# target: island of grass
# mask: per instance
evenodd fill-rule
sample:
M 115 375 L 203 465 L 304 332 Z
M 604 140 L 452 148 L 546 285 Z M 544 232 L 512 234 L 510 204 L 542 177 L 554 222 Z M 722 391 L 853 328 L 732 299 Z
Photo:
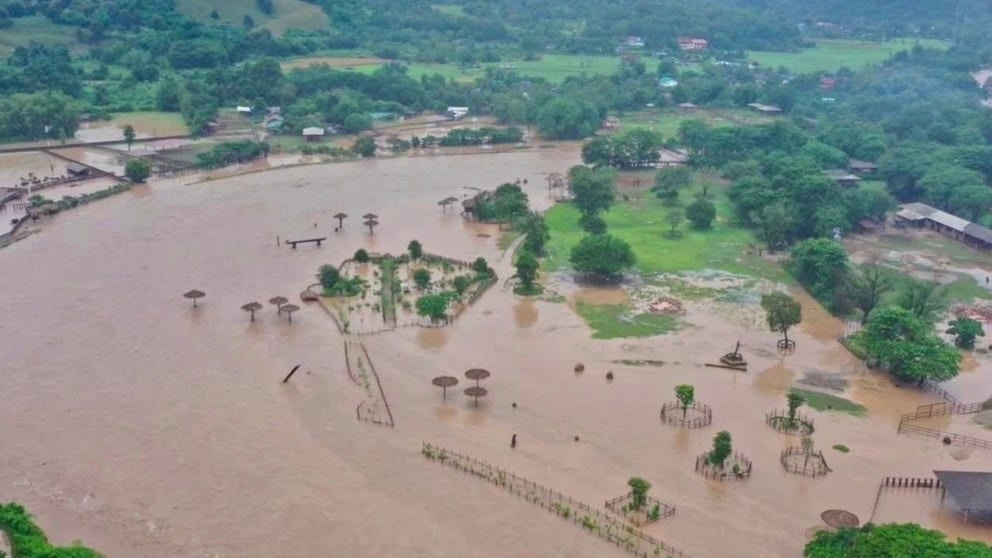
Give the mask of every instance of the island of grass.
M 710 184 L 706 194 L 716 210 L 716 216 L 709 228 L 698 229 L 682 225 L 678 237 L 665 235 L 672 228 L 667 216 L 675 204 L 658 198 L 650 189 L 654 182 L 654 175 L 643 172 L 620 173 L 615 203 L 600 215 L 609 234 L 626 242 L 636 256 L 636 264 L 626 273 L 639 276 L 643 286 L 629 289 L 622 302 L 606 304 L 577 300 L 574 308 L 593 330 L 592 337 L 599 339 L 655 336 L 680 329 L 681 302 L 673 297 L 658 297 L 659 288 L 685 299 L 716 298 L 725 294 L 721 289 L 696 286 L 692 276 L 715 273 L 735 277 L 735 289 L 757 279 L 787 282 L 788 278 L 780 266 L 759 257 L 756 237 L 752 231 L 732 224 L 733 214 L 726 192 L 726 185 L 717 177 L 700 174 L 693 176 L 694 185 L 683 189 L 675 201 L 683 207 L 690 205 L 701 188 L 700 183 Z M 553 273 L 571 270 L 570 252 L 587 234 L 580 222 L 581 212 L 573 202 L 562 202 L 548 210 L 545 217 L 550 233 L 544 270 Z
M 799 389 L 793 389 L 792 391 L 802 396 L 808 406 L 819 411 L 833 411 L 847 413 L 859 417 L 867 416 L 868 412 L 864 406 L 844 398 L 816 391 L 812 391 Z
M 335 319 L 342 333 L 366 334 L 392 330 L 398 327 L 411 326 L 431 327 L 446 324 L 482 295 L 496 280 L 496 276 L 483 257 L 470 263 L 423 252 L 418 241 L 412 241 L 409 253 L 398 256 L 387 254 L 371 254 L 362 249 L 338 267 L 328 265 L 322 266 L 318 275 L 321 301 Z

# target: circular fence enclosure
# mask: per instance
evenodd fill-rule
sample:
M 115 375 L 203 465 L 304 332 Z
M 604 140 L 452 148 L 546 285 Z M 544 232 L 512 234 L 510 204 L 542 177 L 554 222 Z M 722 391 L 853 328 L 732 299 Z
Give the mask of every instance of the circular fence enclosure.
M 785 449 L 780 455 L 780 461 L 783 467 L 786 471 L 791 473 L 815 478 L 826 475 L 831 472 L 821 451 L 811 451 L 807 453 L 802 447 L 797 447 L 793 446 Z
M 726 481 L 743 480 L 750 477 L 752 469 L 752 461 L 742 454 L 735 452 L 727 458 L 722 468 L 709 463 L 709 451 L 697 457 L 695 465 L 695 471 L 710 480 Z
M 813 418 L 797 412 L 794 418 L 788 416 L 787 411 L 781 410 L 775 410 L 766 414 L 766 424 L 779 433 L 790 435 L 809 436 L 814 432 Z
M 676 401 L 664 404 L 661 409 L 660 416 L 663 423 L 677 427 L 691 429 L 704 427 L 710 425 L 712 421 L 712 409 L 708 406 L 695 401 L 685 409 L 682 404 Z

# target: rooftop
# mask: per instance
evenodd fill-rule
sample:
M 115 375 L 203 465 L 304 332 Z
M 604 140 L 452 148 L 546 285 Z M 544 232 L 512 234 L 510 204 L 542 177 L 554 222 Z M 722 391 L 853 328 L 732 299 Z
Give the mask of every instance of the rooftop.
M 985 511 L 992 511 L 992 472 L 954 471 L 948 471 L 934 470 L 935 474 L 957 505 L 964 510 Z

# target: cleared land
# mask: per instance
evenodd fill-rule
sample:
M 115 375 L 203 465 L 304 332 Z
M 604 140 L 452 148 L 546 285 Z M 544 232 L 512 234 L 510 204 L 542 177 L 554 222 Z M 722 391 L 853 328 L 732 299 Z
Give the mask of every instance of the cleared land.
M 674 137 L 677 133 L 680 125 L 684 122 L 694 120 L 700 120 L 714 126 L 754 125 L 773 121 L 775 117 L 765 116 L 746 109 L 726 108 L 728 109 L 698 109 L 687 112 L 675 109 L 655 109 L 629 113 L 619 118 L 621 131 L 633 129 L 646 129 L 660 133 L 667 138 Z
M 502 68 L 514 70 L 525 76 L 545 79 L 551 82 L 560 83 L 570 76 L 589 75 L 605 75 L 615 73 L 621 60 L 617 56 L 553 55 L 543 55 L 539 60 L 525 61 L 506 61 L 483 64 L 468 68 L 464 68 L 452 63 L 444 64 L 426 64 L 416 63 L 408 65 L 410 75 L 418 80 L 421 76 L 437 74 L 463 82 L 473 81 L 484 75 L 486 68 Z M 283 62 L 283 68 L 304 67 L 310 64 L 297 62 L 312 59 L 329 65 L 350 68 L 363 73 L 371 73 L 387 61 L 365 58 L 325 56 L 304 58 Z
M 180 12 L 199 21 L 207 23 L 220 23 L 241 26 L 245 15 L 250 15 L 255 22 L 256 26 L 263 27 L 278 35 L 292 29 L 322 29 L 330 27 L 330 19 L 318 6 L 298 0 L 273 0 L 274 8 L 272 15 L 268 15 L 259 10 L 255 0 L 177 0 L 177 7 Z M 216 21 L 209 16 L 215 9 L 219 17 Z
M 8 57 L 16 47 L 26 45 L 32 41 L 36 41 L 49 45 L 65 45 L 76 54 L 87 49 L 76 40 L 76 28 L 71 26 L 55 24 L 43 16 L 32 16 L 14 19 L 11 26 L 3 29 L 0 33 L 0 55 L 4 58 Z
M 886 42 L 874 42 L 847 40 L 825 40 L 818 40 L 815 47 L 792 53 L 755 51 L 748 53 L 749 59 L 772 68 L 784 67 L 792 72 L 802 73 L 835 71 L 843 67 L 857 69 L 867 65 L 882 62 L 896 52 L 908 50 L 917 42 L 927 47 L 947 47 L 946 42 L 929 39 L 896 39 Z

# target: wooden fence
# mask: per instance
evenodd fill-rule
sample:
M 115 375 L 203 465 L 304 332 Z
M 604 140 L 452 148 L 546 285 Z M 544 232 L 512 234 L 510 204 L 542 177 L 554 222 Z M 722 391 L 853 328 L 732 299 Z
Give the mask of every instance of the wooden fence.
M 765 420 L 768 425 L 778 432 L 790 435 L 807 435 L 812 434 L 814 430 L 813 419 L 803 413 L 797 412 L 794 417 L 789 417 L 788 412 L 784 410 L 775 410 L 766 413 Z
M 831 470 L 827 464 L 822 451 L 812 451 L 807 455 L 803 448 L 793 446 L 785 449 L 780 455 L 780 461 L 784 469 L 788 472 L 801 475 L 813 477 L 814 478 L 828 474 Z M 801 456 L 804 459 L 802 464 L 792 458 Z
M 932 489 L 940 489 L 944 487 L 937 478 L 890 477 L 884 477 L 880 482 L 871 514 L 867 522 L 873 522 L 878 508 L 883 491 L 888 488 Z
M 436 446 L 424 443 L 422 447 L 422 454 L 426 458 L 469 474 L 491 483 L 587 530 L 638 558 L 666 557 L 671 558 L 688 558 L 687 554 L 647 534 L 627 523 L 570 497 L 482 461 Z
M 947 401 L 918 406 L 914 412 L 901 415 L 897 430 L 899 434 L 907 433 L 942 440 L 945 444 L 983 449 L 992 451 L 992 441 L 916 425 L 911 423 L 915 421 L 942 416 L 972 414 L 985 410 L 992 409 L 992 400 L 966 404 Z
M 695 402 L 688 406 L 688 409 L 693 411 L 690 416 L 683 408 L 682 404 L 678 402 L 671 402 L 663 405 L 660 414 L 661 419 L 664 423 L 675 426 L 690 429 L 708 426 L 712 421 L 712 409 L 707 405 Z
M 363 343 L 356 343 L 346 341 L 344 345 L 346 365 L 348 376 L 355 384 L 363 388 L 366 398 L 356 406 L 356 419 L 383 426 L 394 427 L 395 423 L 377 372 Z M 367 383 L 364 378 L 357 375 L 351 365 L 352 352 L 349 347 L 360 351 L 360 355 L 357 355 L 359 366 L 363 357 L 368 365 L 372 377 L 375 381 L 375 386 Z M 376 411 L 378 406 L 377 402 L 381 402 L 386 414 L 383 420 Z
M 695 471 L 708 479 L 724 481 L 729 480 L 741 480 L 747 478 L 751 475 L 753 464 L 747 457 L 735 451 L 727 460 L 731 465 L 731 471 L 727 472 L 724 468 L 718 468 L 708 463 L 709 452 L 697 456 L 695 464 Z M 738 465 L 738 471 L 733 471 L 733 465 Z
M 658 517 L 653 518 L 648 517 L 648 524 L 675 515 L 676 508 L 652 498 L 648 497 L 643 510 L 652 510 L 657 505 L 659 512 Z M 630 492 L 626 494 L 605 502 L 603 507 L 621 516 L 626 518 L 628 512 L 625 509 L 629 502 L 633 502 L 633 493 Z

